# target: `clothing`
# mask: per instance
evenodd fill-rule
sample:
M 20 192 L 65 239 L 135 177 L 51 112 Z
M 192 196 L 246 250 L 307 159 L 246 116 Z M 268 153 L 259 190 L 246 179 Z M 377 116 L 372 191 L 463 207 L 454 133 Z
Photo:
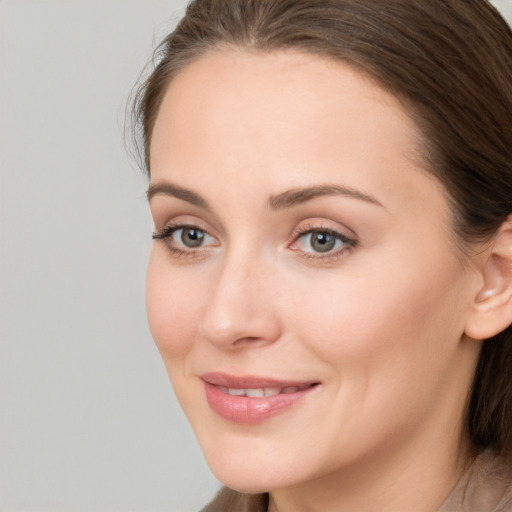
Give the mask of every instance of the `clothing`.
M 267 512 L 268 504 L 268 494 L 242 494 L 223 486 L 213 501 L 200 511 L 203 512 Z
M 506 464 L 503 460 L 489 452 L 485 452 L 477 458 L 468 471 L 464 474 L 443 504 L 438 512 L 512 512 L 512 468 L 510 464 Z
M 512 512 L 512 466 L 490 452 L 484 452 L 476 458 L 474 462 L 456 485 L 441 507 L 437 512 Z M 201 512 L 267 512 L 269 498 L 267 494 L 261 494 L 253 495 L 240 493 L 224 487 L 212 502 L 205 507 Z

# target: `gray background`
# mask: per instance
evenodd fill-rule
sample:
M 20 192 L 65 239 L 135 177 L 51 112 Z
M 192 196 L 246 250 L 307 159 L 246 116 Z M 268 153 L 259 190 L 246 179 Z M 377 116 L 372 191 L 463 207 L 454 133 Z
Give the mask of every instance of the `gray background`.
M 0 0 L 0 512 L 180 512 L 195 511 L 211 497 L 218 485 L 206 467 L 191 432 L 173 396 L 165 371 L 147 328 L 144 307 L 144 273 L 150 245 L 151 223 L 144 198 L 145 180 L 127 156 L 123 143 L 124 109 L 128 95 L 152 49 L 173 24 L 186 3 L 182 0 Z M 512 20 L 512 0 L 496 0 L 496 4 Z

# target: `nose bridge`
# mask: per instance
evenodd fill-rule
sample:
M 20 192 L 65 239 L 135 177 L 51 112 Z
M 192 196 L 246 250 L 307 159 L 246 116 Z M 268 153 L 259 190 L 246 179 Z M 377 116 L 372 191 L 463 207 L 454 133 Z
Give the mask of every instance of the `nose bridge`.
M 217 278 L 214 283 L 203 320 L 202 330 L 205 337 L 215 344 L 225 346 L 240 346 L 243 341 L 249 341 L 272 342 L 279 337 L 279 321 L 277 312 L 273 305 L 272 267 L 271 262 L 267 261 L 262 253 L 251 250 L 249 245 L 245 244 L 233 249 L 226 254 L 219 269 Z

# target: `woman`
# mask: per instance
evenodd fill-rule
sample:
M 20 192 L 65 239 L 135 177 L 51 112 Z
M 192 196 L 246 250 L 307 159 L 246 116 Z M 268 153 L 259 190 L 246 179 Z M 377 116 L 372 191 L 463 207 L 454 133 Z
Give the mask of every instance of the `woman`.
M 174 32 L 161 44 L 157 66 L 139 92 L 136 108 L 150 183 L 148 196 L 155 225 L 154 245 L 148 269 L 147 300 L 149 324 L 176 392 L 214 474 L 227 486 L 205 510 L 212 511 L 492 511 L 512 510 L 512 329 L 512 32 L 494 8 L 484 0 L 194 0 Z

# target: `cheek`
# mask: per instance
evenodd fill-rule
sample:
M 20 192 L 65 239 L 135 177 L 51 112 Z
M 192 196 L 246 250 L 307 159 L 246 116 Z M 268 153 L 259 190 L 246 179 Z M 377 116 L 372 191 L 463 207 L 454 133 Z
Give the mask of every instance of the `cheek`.
M 424 354 L 432 354 L 432 346 L 436 344 L 436 350 L 454 350 L 463 331 L 464 317 L 460 307 L 463 291 L 460 285 L 460 264 L 455 260 L 452 264 L 441 258 L 437 260 L 430 259 L 430 264 L 436 269 L 427 273 L 422 265 L 406 263 L 413 260 L 404 258 L 402 264 L 391 254 L 388 259 L 382 258 L 378 265 L 362 264 L 363 273 L 356 268 L 349 269 L 345 275 L 330 276 L 311 285 L 311 280 L 296 288 L 290 296 L 289 311 L 303 340 L 327 362 L 342 361 L 349 371 L 357 368 L 350 363 L 358 363 L 357 369 L 362 370 L 361 365 L 380 366 L 392 357 L 396 363 L 421 362 Z
M 184 272 L 172 267 L 158 249 L 154 247 L 149 263 L 146 284 L 146 303 L 148 322 L 153 338 L 167 366 L 170 362 L 182 359 L 192 349 L 202 308 L 201 297 L 200 290 L 189 277 L 185 279 Z

